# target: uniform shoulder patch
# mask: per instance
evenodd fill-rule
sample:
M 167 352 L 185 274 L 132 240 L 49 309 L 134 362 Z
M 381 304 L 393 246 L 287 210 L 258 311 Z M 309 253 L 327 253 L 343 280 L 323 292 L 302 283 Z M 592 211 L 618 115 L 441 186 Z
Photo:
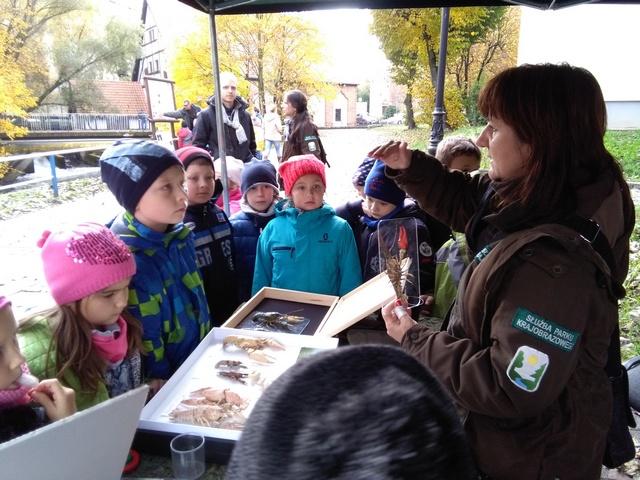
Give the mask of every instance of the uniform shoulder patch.
M 516 311 L 512 320 L 512 326 L 517 329 L 540 340 L 566 352 L 572 351 L 575 347 L 580 337 L 580 333 L 557 324 L 523 308 L 518 308 Z
M 528 346 L 523 345 L 519 347 L 512 359 L 507 369 L 507 375 L 511 382 L 519 388 L 528 392 L 535 392 L 538 388 L 549 365 L 549 358 L 546 354 Z
M 426 242 L 421 242 L 419 245 L 419 252 L 421 256 L 425 256 L 429 257 L 432 256 L 433 252 L 429 244 L 425 241 Z

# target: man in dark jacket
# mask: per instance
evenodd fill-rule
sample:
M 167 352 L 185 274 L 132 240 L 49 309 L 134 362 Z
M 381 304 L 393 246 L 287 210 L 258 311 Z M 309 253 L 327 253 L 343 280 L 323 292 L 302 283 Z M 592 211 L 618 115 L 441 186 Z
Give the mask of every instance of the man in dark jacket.
M 173 118 L 181 119 L 186 122 L 187 126 L 189 130 L 193 131 L 196 119 L 201 111 L 201 109 L 199 106 L 192 104 L 188 99 L 183 102 L 183 108 L 175 111 L 170 112 L 166 112 L 162 115 Z
M 237 81 L 234 75 L 223 71 L 220 76 L 220 82 L 222 95 L 224 129 L 226 148 L 226 154 L 242 160 L 245 163 L 251 161 L 256 155 L 256 146 L 255 135 L 250 115 L 246 110 L 248 105 L 242 98 L 237 95 Z M 219 151 L 217 134 L 214 97 L 212 95 L 207 102 L 209 106 L 201 114 L 195 129 L 193 145 L 206 149 L 210 152 L 214 159 L 219 158 Z

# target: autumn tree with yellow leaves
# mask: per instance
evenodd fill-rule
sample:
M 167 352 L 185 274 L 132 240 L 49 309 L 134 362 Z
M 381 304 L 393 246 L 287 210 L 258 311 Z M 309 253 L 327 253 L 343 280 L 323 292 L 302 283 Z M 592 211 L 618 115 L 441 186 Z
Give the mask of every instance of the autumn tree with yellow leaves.
M 508 14 L 506 7 L 468 7 L 451 9 L 448 35 L 447 70 L 445 85 L 445 104 L 447 124 L 453 128 L 467 123 L 469 106 L 474 102 L 478 87 L 488 75 L 515 63 L 518 17 Z M 374 12 L 371 30 L 379 39 L 385 54 L 392 64 L 392 74 L 396 83 L 407 86 L 407 120 L 412 128 L 413 99 L 420 111 L 419 120 L 430 122 L 434 105 L 435 85 L 437 77 L 440 34 L 441 9 L 391 9 Z
M 323 44 L 315 26 L 294 14 L 258 14 L 248 15 L 216 16 L 216 24 L 220 70 L 234 73 L 239 79 L 238 89 L 241 95 L 247 96 L 250 82 L 258 88 L 259 108 L 263 110 L 270 104 L 281 105 L 284 92 L 291 89 L 300 89 L 308 95 L 327 95 L 335 92 L 323 79 Z M 179 99 L 194 99 L 202 105 L 208 96 L 212 94 L 214 85 L 211 66 L 209 25 L 207 17 L 197 20 L 195 30 L 179 45 L 171 62 L 172 76 L 176 83 L 176 94 Z

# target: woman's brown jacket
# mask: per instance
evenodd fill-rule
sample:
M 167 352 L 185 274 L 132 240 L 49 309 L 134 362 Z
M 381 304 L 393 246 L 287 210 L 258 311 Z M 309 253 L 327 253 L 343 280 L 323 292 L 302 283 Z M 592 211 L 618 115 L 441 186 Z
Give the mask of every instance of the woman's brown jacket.
M 421 324 L 411 328 L 402 339 L 402 347 L 418 358 L 435 373 L 464 412 L 464 425 L 481 471 L 495 479 L 598 479 L 600 473 L 604 444 L 611 417 L 611 390 L 604 370 L 609 340 L 617 320 L 617 306 L 612 294 L 608 266 L 583 238 L 570 228 L 555 224 L 543 224 L 517 231 L 507 228 L 519 221 L 523 214 L 507 207 L 486 217 L 488 223 L 506 233 L 503 239 L 479 250 L 463 277 L 447 331 L 436 332 Z M 456 230 L 463 229 L 476 209 L 490 182 L 486 174 L 473 177 L 444 171 L 436 159 L 414 151 L 410 167 L 404 171 L 386 171 L 408 194 L 417 199 L 423 209 Z M 598 182 L 579 190 L 577 214 L 598 221 L 613 250 L 620 282 L 627 275 L 629 238 L 633 223 L 633 207 L 626 184 L 621 186 L 608 175 L 603 175 Z

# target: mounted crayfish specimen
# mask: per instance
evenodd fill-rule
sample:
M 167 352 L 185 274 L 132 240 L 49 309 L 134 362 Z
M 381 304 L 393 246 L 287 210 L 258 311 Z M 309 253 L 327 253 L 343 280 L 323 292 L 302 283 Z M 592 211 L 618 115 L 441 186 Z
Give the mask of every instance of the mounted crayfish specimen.
M 283 350 L 286 348 L 281 343 L 271 338 L 255 337 L 247 337 L 233 336 L 224 337 L 223 344 L 223 350 L 227 350 L 231 345 L 246 352 L 251 359 L 258 363 L 265 364 L 269 364 L 274 363 L 275 359 L 274 357 L 262 351 L 263 349 L 268 348 L 276 350 Z
M 420 303 L 419 267 L 417 246 L 417 231 L 416 220 L 412 218 L 399 218 L 401 219 L 381 220 L 378 226 L 378 246 L 380 261 L 380 272 L 385 271 L 392 285 L 397 298 L 406 305 L 416 304 Z

